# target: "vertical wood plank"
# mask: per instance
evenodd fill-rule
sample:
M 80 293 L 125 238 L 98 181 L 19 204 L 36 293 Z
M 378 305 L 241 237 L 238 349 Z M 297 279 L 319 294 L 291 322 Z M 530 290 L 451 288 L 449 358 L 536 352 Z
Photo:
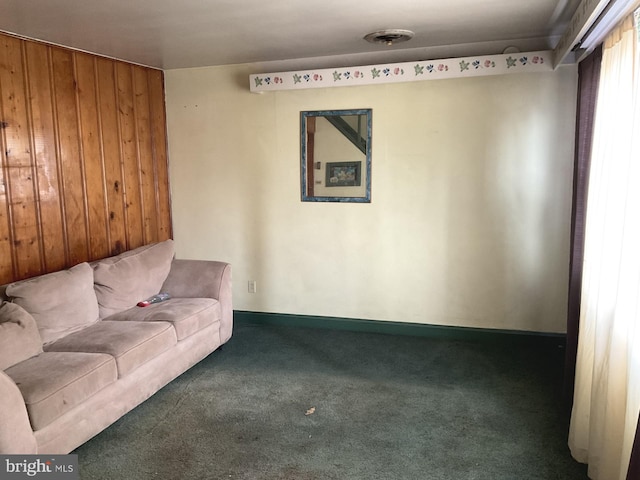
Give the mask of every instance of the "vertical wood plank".
M 89 244 L 87 226 L 87 214 L 85 206 L 85 189 L 80 147 L 79 129 L 76 106 L 76 81 L 74 77 L 73 53 L 64 49 L 52 47 L 51 54 L 53 65 L 53 74 L 55 109 L 57 113 L 58 135 L 62 181 L 62 194 L 64 198 L 66 227 L 69 249 L 69 262 L 73 265 L 89 260 Z
M 135 99 L 135 109 L 138 144 L 139 170 L 139 181 L 143 203 L 143 235 L 145 243 L 158 242 L 158 214 L 156 192 L 157 179 L 152 150 L 152 143 L 149 96 L 149 87 L 147 75 L 148 70 L 141 67 L 134 67 L 133 72 Z
M 6 126 L 3 130 L 5 148 L 4 161 L 6 188 L 8 195 L 8 207 L 14 263 L 14 275 L 19 278 L 25 278 L 42 273 L 42 262 L 39 238 L 39 229 L 31 146 L 29 115 L 27 109 L 27 93 L 25 89 L 26 84 L 23 66 L 22 42 L 16 38 L 4 37 L 0 46 L 0 84 L 2 84 L 2 97 L 0 101 L 3 121 Z
M 14 277 L 13 270 L 13 264 L 8 213 L 8 206 L 5 182 L 4 167 L 4 154 L 0 155 L 1 160 L 0 164 L 0 284 L 4 284 L 12 281 Z M 3 153 L 5 148 L 2 136 L 0 136 L 0 147 Z M 2 89 L 0 83 L 0 96 Z
M 306 147 L 307 162 L 306 167 L 306 180 L 307 196 L 315 196 L 315 159 L 314 154 L 315 150 L 316 116 L 307 116 L 306 121 L 307 136 Z
M 58 161 L 56 145 L 56 133 L 54 125 L 52 93 L 49 71 L 49 62 L 48 49 L 45 45 L 33 42 L 25 42 L 26 63 L 28 76 L 32 122 L 31 126 L 34 146 L 34 153 L 37 187 L 39 193 L 40 217 L 44 256 L 45 270 L 49 272 L 62 269 L 67 265 L 66 252 L 66 237 L 63 226 L 62 212 L 58 173 Z
M 157 182 L 156 187 L 156 197 L 158 216 L 158 241 L 166 240 L 173 237 L 172 228 L 169 174 L 168 170 L 167 151 L 166 124 L 164 84 L 162 71 L 150 69 L 148 73 L 150 103 L 151 133 L 152 153 Z
M 123 181 L 122 175 L 119 131 L 115 65 L 113 61 L 103 58 L 97 58 L 97 78 L 99 119 L 101 126 L 101 136 L 104 167 L 104 174 L 109 223 L 110 255 L 114 255 L 125 251 L 127 247 Z
M 130 250 L 144 244 L 142 213 L 142 199 L 139 187 L 139 172 L 137 148 L 137 133 L 134 112 L 134 97 L 132 71 L 132 66 L 117 61 L 116 68 L 117 94 L 118 98 L 121 151 L 121 156 L 123 171 L 125 206 L 125 214 L 127 238 L 127 246 Z
M 4 284 L 13 280 L 14 276 L 13 269 L 13 254 L 11 246 L 11 238 L 10 221 L 8 203 L 8 191 L 5 170 L 6 161 L 5 156 L 6 146 L 4 138 L 4 129 L 9 125 L 4 120 L 4 116 L 0 107 L 0 282 Z M 0 99 L 5 95 L 2 83 L 0 80 Z
M 36 155 L 36 140 L 34 135 L 33 120 L 33 113 L 31 107 L 30 77 L 27 58 L 27 44 L 24 40 L 20 42 L 21 50 L 21 62 L 23 71 L 24 79 L 25 105 L 28 125 L 28 133 L 29 150 L 31 173 L 31 185 L 34 197 L 34 202 L 36 218 L 35 232 L 39 253 L 40 264 L 39 273 L 46 273 L 45 254 L 43 242 L 42 220 L 40 204 L 40 196 Z M 29 276 L 34 275 L 30 273 Z
M 82 149 L 82 155 L 85 177 L 85 189 L 87 197 L 89 242 L 89 256 L 91 260 L 102 258 L 109 256 L 110 252 L 108 233 L 107 209 L 103 171 L 101 132 L 98 114 L 95 68 L 95 57 L 85 54 L 75 53 L 75 66 L 77 82 L 77 97 Z

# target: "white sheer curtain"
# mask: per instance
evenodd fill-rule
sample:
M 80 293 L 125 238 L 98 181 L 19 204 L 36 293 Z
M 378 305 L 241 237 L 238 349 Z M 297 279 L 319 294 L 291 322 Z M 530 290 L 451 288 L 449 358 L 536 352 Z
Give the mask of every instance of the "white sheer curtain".
M 637 36 L 631 16 L 614 30 L 605 41 L 597 103 L 587 205 L 582 299 L 574 400 L 568 444 L 575 459 L 589 464 L 589 477 L 595 480 L 625 480 L 640 407 L 640 100 Z

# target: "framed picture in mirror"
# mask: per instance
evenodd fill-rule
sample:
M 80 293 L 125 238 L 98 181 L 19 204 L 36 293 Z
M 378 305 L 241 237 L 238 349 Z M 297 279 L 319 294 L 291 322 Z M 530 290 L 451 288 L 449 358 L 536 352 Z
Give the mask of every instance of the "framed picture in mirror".
M 361 161 L 355 161 L 353 162 L 329 162 L 326 166 L 326 178 L 325 185 L 328 187 L 356 186 L 361 186 Z

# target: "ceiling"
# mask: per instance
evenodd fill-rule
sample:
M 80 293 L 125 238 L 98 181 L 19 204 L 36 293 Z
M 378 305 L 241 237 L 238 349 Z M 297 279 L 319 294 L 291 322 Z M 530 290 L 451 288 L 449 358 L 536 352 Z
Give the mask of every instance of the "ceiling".
M 501 53 L 510 45 L 522 51 L 546 50 L 554 47 L 581 0 L 578 0 L 316 0 L 0 0 L 0 30 L 26 37 L 53 43 L 161 69 L 252 63 L 291 68 L 322 68 Z M 390 46 L 368 43 L 362 39 L 369 32 L 388 28 L 412 30 L 416 34 L 411 41 Z

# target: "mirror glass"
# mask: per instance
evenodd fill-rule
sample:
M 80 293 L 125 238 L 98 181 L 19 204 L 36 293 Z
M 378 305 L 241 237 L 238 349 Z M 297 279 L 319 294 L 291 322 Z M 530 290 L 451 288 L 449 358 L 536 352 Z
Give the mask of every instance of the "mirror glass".
M 371 141 L 372 109 L 357 109 L 351 110 L 304 111 L 301 114 L 301 181 L 302 201 L 349 202 L 369 203 L 371 199 Z

